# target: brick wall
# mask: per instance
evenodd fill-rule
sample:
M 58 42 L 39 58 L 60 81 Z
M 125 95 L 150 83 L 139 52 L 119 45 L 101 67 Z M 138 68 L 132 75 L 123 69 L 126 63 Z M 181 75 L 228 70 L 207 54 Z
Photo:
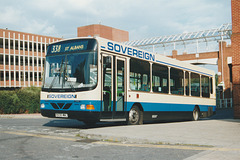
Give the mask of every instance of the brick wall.
M 85 37 L 92 36 L 90 37 L 96 36 L 96 35 L 101 37 L 104 38 L 119 42 L 122 42 L 129 41 L 129 33 L 126 31 L 110 27 L 98 24 L 93 24 L 93 25 L 78 27 L 78 37 Z
M 233 56 L 232 61 L 233 79 L 233 96 L 234 114 L 234 118 L 236 118 L 240 119 L 240 0 L 233 0 L 231 1 L 232 11 L 232 38 L 231 36 L 232 48 Z

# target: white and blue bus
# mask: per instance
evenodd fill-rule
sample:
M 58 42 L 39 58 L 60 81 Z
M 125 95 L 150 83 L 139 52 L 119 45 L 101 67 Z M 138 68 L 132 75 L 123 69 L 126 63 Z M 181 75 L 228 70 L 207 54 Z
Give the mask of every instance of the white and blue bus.
M 215 113 L 216 108 L 215 91 L 215 73 L 213 71 L 176 60 L 164 56 L 139 49 L 98 37 L 92 38 L 81 38 L 65 40 L 50 44 L 47 50 L 44 77 L 42 88 L 40 106 L 42 115 L 47 117 L 76 119 L 84 122 L 90 124 L 102 121 L 126 121 L 130 124 L 141 124 L 145 121 L 160 120 L 197 120 L 201 117 L 205 117 L 210 116 Z

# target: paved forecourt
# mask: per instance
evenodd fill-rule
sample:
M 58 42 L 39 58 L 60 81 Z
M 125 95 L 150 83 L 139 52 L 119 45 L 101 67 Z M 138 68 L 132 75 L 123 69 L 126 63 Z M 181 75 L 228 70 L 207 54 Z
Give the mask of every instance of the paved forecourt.
M 239 137 L 240 129 L 240 119 L 232 119 L 232 113 L 228 114 L 229 110 L 217 111 L 217 115 L 212 118 L 199 120 L 199 121 L 171 122 L 149 123 L 141 125 L 125 125 L 125 124 L 105 126 L 101 123 L 100 123 L 93 127 L 86 127 L 86 129 L 81 129 L 79 132 L 81 137 L 85 137 L 89 139 L 94 139 L 111 143 L 114 142 L 121 142 L 121 144 L 136 144 L 140 145 L 145 144 L 161 144 L 166 145 L 169 147 L 174 146 L 180 149 L 186 149 L 205 150 L 201 155 L 196 155 L 193 159 L 215 158 L 222 159 L 227 158 L 234 159 L 238 159 L 240 156 L 240 135 Z M 33 114 L 31 115 L 0 115 L 0 118 L 44 118 L 39 114 Z

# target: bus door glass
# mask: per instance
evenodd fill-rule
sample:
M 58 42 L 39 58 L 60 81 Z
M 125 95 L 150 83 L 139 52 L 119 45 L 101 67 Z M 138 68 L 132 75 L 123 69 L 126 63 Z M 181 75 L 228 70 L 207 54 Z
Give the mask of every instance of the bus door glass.
M 126 86 L 125 79 L 125 59 L 117 58 L 118 57 L 103 54 L 102 57 L 102 107 L 101 118 L 112 118 L 110 119 L 124 118 L 125 114 L 125 84 Z
M 115 83 L 116 84 L 115 91 L 116 92 L 115 97 L 115 107 L 116 105 L 114 117 L 116 118 L 120 118 L 124 117 L 125 113 L 125 94 L 126 96 L 125 89 L 126 84 L 125 75 L 125 59 L 119 58 L 117 56 L 116 61 L 116 68 L 115 66 L 116 70 Z
M 112 77 L 113 73 L 112 66 L 113 68 L 113 57 L 111 56 L 103 55 L 102 58 L 102 115 L 100 116 L 105 117 L 112 117 L 112 113 L 113 109 L 112 107 L 113 93 L 113 86 L 112 88 L 113 81 Z

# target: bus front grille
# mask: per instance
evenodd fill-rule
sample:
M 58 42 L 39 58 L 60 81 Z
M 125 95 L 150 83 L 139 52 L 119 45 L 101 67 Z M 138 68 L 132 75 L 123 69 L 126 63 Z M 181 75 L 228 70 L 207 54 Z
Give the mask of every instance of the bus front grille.
M 69 109 L 71 107 L 72 103 L 50 103 L 53 108 L 56 109 Z

